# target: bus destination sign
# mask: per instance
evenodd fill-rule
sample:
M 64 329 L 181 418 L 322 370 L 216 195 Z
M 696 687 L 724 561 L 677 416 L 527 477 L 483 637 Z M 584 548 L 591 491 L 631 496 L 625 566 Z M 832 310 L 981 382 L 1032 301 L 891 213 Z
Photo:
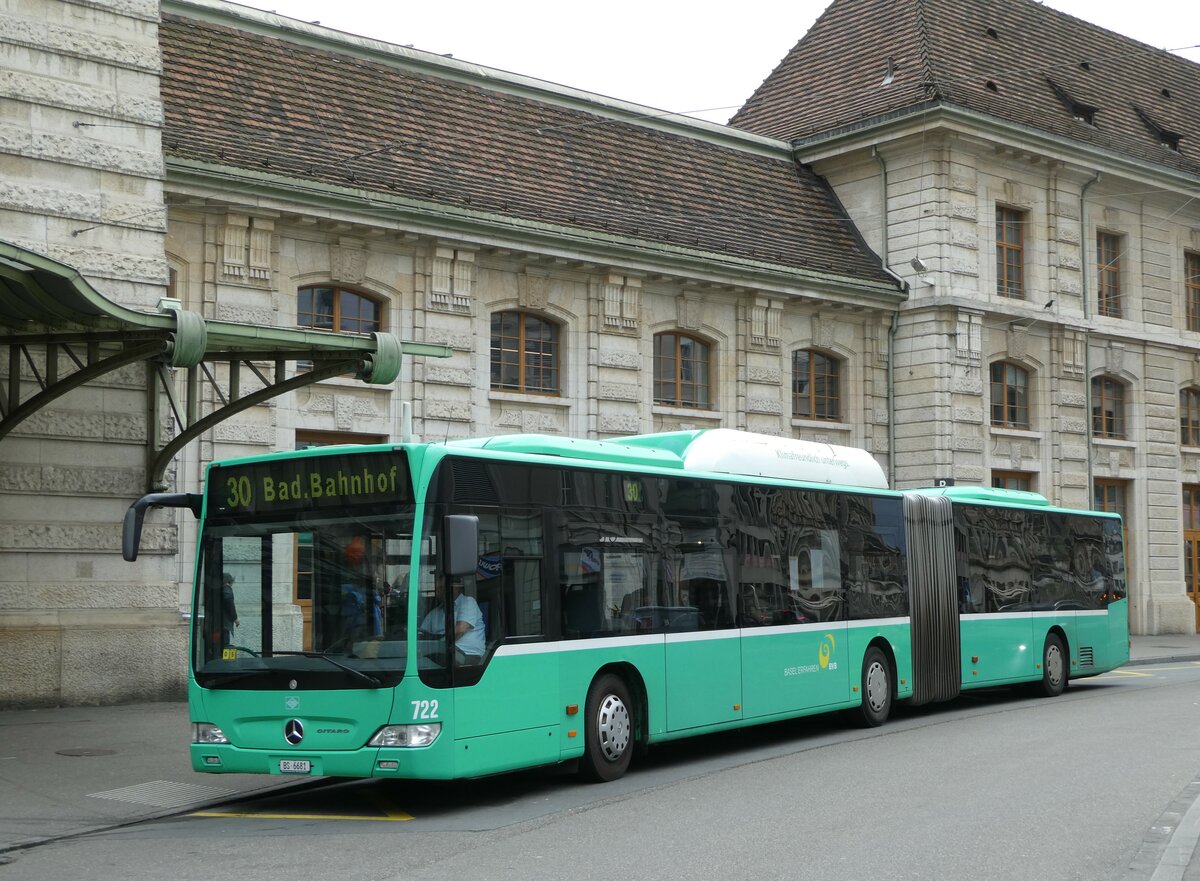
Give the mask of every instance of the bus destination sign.
M 281 511 L 298 511 L 333 508 L 373 503 L 402 503 L 412 499 L 404 455 L 395 452 L 373 453 L 341 453 L 213 467 L 208 474 L 207 495 L 209 516 L 240 515 Z

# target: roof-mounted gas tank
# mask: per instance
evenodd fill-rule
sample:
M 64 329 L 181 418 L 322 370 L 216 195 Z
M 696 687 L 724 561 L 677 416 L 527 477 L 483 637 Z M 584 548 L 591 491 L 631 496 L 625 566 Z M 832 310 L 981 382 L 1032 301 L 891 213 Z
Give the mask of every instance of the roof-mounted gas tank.
M 685 469 L 691 470 L 881 489 L 888 489 L 886 474 L 880 465 L 868 451 L 855 448 L 727 429 L 700 430 L 636 436 L 617 439 L 620 444 L 668 450 L 680 456 Z

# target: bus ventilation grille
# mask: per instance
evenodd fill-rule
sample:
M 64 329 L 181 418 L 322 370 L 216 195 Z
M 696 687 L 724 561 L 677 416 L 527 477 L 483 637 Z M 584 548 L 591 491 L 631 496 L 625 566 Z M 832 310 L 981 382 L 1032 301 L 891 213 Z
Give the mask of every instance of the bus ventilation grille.
M 1094 666 L 1094 651 L 1092 646 L 1081 646 L 1078 651 L 1078 664 L 1081 668 Z
M 468 459 L 453 459 L 452 464 L 454 486 L 452 497 L 456 502 L 465 503 L 500 504 L 500 498 L 493 481 L 490 469 L 487 463 Z

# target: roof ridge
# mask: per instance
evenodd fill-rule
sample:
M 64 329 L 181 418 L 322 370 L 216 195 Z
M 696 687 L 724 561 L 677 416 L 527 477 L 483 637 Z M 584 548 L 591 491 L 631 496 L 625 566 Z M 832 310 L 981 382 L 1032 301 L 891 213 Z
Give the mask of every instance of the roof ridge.
M 918 51 L 921 65 L 923 69 L 923 81 L 929 90 L 927 99 L 936 102 L 942 100 L 944 96 L 937 72 L 932 60 L 931 41 L 931 29 L 927 21 L 927 0 L 916 0 L 916 20 Z

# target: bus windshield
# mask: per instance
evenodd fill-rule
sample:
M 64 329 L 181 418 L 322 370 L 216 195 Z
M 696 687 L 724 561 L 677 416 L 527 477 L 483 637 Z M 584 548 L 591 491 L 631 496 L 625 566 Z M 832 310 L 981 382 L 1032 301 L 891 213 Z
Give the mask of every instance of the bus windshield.
M 397 683 L 404 671 L 408 577 L 412 545 L 413 519 L 411 510 L 383 515 L 213 526 L 205 530 L 194 615 L 193 662 L 198 684 L 211 687 L 274 688 L 303 671 L 307 687 L 376 687 Z

